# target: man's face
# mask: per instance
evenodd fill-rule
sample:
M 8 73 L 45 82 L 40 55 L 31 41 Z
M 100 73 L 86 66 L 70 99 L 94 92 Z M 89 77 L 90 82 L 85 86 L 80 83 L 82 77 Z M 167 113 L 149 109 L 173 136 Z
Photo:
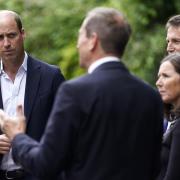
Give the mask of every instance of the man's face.
M 167 50 L 168 54 L 175 52 L 180 52 L 180 27 L 178 27 L 170 26 L 167 31 L 167 35 L 166 39 L 167 43 Z
M 13 16 L 11 15 L 5 15 L 0 13 L 0 55 L 4 62 L 5 61 L 15 61 L 20 57 L 21 57 L 24 52 L 24 47 L 23 43 L 24 39 L 24 30 L 19 30 L 17 26 L 16 22 Z
M 90 51 L 89 50 L 89 38 L 87 37 L 86 30 L 84 25 L 86 24 L 84 23 L 83 23 L 79 31 L 78 41 L 77 43 L 77 47 L 79 54 L 79 61 L 80 67 L 87 68 L 88 68 L 89 56 Z

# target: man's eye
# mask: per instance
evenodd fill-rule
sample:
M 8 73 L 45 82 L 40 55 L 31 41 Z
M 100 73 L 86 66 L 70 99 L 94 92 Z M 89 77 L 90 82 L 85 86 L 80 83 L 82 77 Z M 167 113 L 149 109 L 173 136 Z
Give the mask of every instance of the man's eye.
M 12 34 L 8 34 L 8 38 L 15 38 L 17 34 L 13 33 Z
M 178 39 L 173 41 L 175 42 L 173 43 L 179 44 L 180 42 L 180 40 Z
M 4 38 L 4 36 L 2 35 L 0 35 L 0 40 L 3 40 Z

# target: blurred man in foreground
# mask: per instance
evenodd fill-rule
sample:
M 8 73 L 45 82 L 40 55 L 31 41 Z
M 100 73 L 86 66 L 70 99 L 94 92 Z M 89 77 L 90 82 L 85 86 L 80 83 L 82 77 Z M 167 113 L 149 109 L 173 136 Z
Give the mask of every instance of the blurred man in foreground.
M 2 129 L 12 141 L 13 157 L 15 161 L 19 163 L 32 174 L 43 179 L 57 179 L 58 175 L 63 171 L 65 172 L 64 180 L 130 180 L 134 179 L 141 180 L 152 180 L 156 177 L 159 167 L 159 160 L 162 132 L 162 125 L 163 117 L 161 100 L 159 94 L 148 85 L 132 75 L 124 65 L 121 60 L 126 45 L 130 36 L 131 32 L 130 26 L 120 12 L 111 8 L 95 8 L 88 13 L 80 28 L 77 46 L 79 53 L 79 62 L 81 67 L 87 69 L 88 73 L 81 77 L 63 83 L 58 92 L 55 103 L 48 122 L 44 135 L 39 143 L 24 134 L 25 129 L 24 118 L 20 107 L 18 107 L 18 117 L 9 118 L 2 110 L 0 116 Z

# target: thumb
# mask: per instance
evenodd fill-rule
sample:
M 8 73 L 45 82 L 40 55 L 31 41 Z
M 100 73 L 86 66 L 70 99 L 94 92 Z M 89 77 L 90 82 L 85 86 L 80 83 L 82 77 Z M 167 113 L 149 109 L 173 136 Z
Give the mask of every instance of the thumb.
M 2 126 L 4 122 L 5 116 L 5 114 L 3 110 L 1 108 L 0 110 L 0 126 Z
M 5 115 L 4 111 L 1 109 L 0 110 L 0 118 L 3 119 Z
M 22 105 L 18 105 L 16 108 L 16 112 L 17 116 L 23 116 L 24 115 L 23 110 L 23 109 Z

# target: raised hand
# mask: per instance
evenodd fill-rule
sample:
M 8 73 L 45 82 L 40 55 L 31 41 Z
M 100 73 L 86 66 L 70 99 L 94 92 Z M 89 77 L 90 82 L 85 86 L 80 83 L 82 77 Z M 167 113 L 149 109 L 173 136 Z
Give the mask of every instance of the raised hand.
M 26 128 L 25 117 L 23 113 L 22 106 L 23 105 L 18 105 L 16 110 L 16 114 L 18 114 L 14 117 L 11 117 L 4 113 L 4 111 L 0 110 L 0 123 L 1 129 L 11 141 L 16 135 L 20 133 L 24 133 Z

